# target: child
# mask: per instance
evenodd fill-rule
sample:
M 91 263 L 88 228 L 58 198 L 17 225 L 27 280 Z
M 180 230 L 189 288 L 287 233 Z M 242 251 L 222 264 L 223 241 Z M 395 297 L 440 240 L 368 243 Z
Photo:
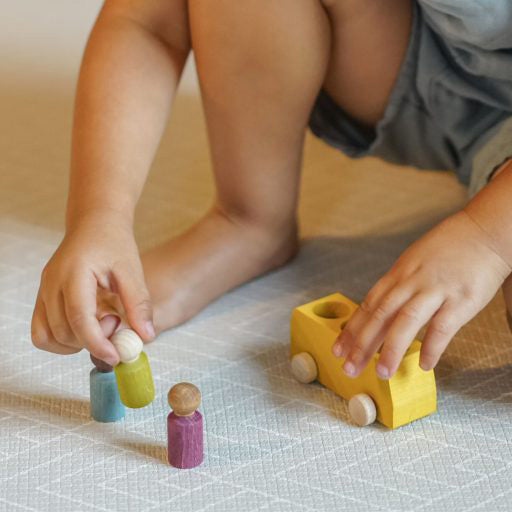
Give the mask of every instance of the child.
M 469 187 L 471 199 L 463 210 L 449 217 L 409 247 L 371 290 L 332 348 L 336 357 L 347 357 L 343 368 L 348 375 L 357 375 L 375 351 L 382 347 L 378 368 L 380 378 L 392 376 L 409 344 L 423 324 L 428 324 L 419 363 L 423 369 L 432 369 L 456 331 L 478 313 L 503 285 L 508 307 L 512 308 L 512 159 L 512 4 L 507 0 L 190 0 L 107 0 L 93 29 L 84 56 L 77 89 L 65 237 L 43 271 L 32 322 L 32 339 L 37 348 L 68 355 L 84 348 L 111 365 L 119 360 L 107 337 L 115 328 L 115 322 L 97 304 L 118 296 L 116 310 L 147 343 L 156 333 L 185 321 L 220 294 L 289 260 L 297 250 L 297 197 L 303 142 L 308 121 L 314 133 L 351 156 L 376 155 L 390 161 L 426 168 L 452 168 Z M 217 193 L 212 207 L 196 225 L 178 237 L 139 256 L 132 232 L 133 212 L 164 126 L 182 69 L 192 46 L 195 54 L 211 146 Z

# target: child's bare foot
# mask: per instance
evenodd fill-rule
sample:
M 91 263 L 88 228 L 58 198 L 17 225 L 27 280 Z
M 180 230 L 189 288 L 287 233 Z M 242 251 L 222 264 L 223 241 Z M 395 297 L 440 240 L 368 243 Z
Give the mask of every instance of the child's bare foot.
M 141 256 L 146 282 L 154 307 L 154 325 L 157 333 L 184 322 L 216 298 L 230 289 L 283 264 L 296 254 L 297 247 L 296 226 L 289 228 L 286 233 L 274 232 L 232 220 L 218 210 L 212 210 L 191 228 L 182 234 L 148 251 Z

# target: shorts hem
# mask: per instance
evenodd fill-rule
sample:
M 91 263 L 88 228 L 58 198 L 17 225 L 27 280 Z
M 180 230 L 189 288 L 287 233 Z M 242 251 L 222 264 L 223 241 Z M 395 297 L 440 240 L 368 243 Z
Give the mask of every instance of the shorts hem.
M 360 158 L 374 154 L 373 150 L 384 137 L 386 128 L 394 121 L 404 103 L 414 104 L 416 108 L 423 110 L 419 97 L 415 98 L 411 86 L 414 82 L 416 70 L 420 33 L 419 29 L 420 21 L 419 7 L 413 2 L 410 34 L 407 48 L 390 93 L 383 115 L 373 128 L 367 128 L 349 116 L 323 88 L 319 92 L 309 120 L 309 127 L 315 135 L 330 145 L 337 148 L 349 157 Z

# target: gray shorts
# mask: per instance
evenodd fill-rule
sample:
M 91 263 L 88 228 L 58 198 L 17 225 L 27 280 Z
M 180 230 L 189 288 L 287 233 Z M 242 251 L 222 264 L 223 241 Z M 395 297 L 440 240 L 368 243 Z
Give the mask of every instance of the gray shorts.
M 384 114 L 373 130 L 363 128 L 346 114 L 323 89 L 319 94 L 311 114 L 309 125 L 314 134 L 351 157 L 376 156 L 395 164 L 412 165 L 422 169 L 454 169 L 459 180 L 469 186 L 470 197 L 484 186 L 495 168 L 512 155 L 512 0 L 413 0 L 414 7 L 411 34 L 406 54 L 394 85 Z

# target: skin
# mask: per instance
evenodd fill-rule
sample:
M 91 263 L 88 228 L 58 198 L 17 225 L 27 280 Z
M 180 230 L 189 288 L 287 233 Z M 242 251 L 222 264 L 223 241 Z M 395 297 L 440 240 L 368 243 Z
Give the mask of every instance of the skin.
M 106 2 L 91 33 L 83 59 L 77 88 L 75 105 L 69 191 L 66 215 L 66 232 L 62 242 L 43 270 L 32 320 L 32 341 L 37 348 L 61 354 L 75 353 L 86 347 L 95 357 L 114 365 L 119 361 L 117 354 L 98 322 L 107 311 L 112 312 L 112 303 L 105 300 L 104 295 L 117 294 L 123 307 L 114 311 L 119 317 L 124 316 L 145 342 L 154 338 L 151 298 L 146 286 L 141 262 L 132 229 L 134 210 L 160 137 L 166 123 L 172 97 L 190 47 L 183 1 L 166 2 L 147 0 L 137 2 L 115 0 Z
M 411 13 L 410 0 L 280 0 L 208 1 L 192 0 L 107 0 L 93 29 L 84 55 L 77 89 L 65 237 L 43 271 L 32 322 L 32 340 L 36 347 L 65 355 L 85 348 L 98 358 L 115 365 L 119 359 L 108 339 L 118 323 L 135 329 L 146 343 L 157 333 L 185 321 L 222 293 L 289 260 L 297 252 L 297 203 L 304 136 L 311 107 L 321 86 L 359 123 L 371 127 L 381 118 L 408 43 Z M 505 170 L 463 210 L 446 220 L 411 246 L 383 278 L 374 286 L 333 347 L 334 354 L 345 353 L 356 374 L 382 344 L 381 367 L 383 377 L 393 374 L 406 348 L 421 325 L 430 322 L 421 357 L 424 369 L 433 366 L 457 329 L 484 307 L 511 271 L 512 237 L 506 232 L 511 220 L 506 201 L 512 187 L 510 172 Z M 133 235 L 134 210 L 165 125 L 182 69 L 192 46 L 196 59 L 210 143 L 217 192 L 211 207 L 191 229 L 140 256 Z
M 333 355 L 346 358 L 343 368 L 347 376 L 356 377 L 377 350 L 381 350 L 376 369 L 378 375 L 383 379 L 390 378 L 396 371 L 405 352 L 421 327 L 428 323 L 420 354 L 420 367 L 425 370 L 433 368 L 457 331 L 487 305 L 512 271 L 512 239 L 510 235 L 512 216 L 507 192 L 512 189 L 512 165 L 507 164 L 493 181 L 486 187 L 460 212 L 449 217 L 408 248 L 391 268 L 372 288 L 333 345 Z

